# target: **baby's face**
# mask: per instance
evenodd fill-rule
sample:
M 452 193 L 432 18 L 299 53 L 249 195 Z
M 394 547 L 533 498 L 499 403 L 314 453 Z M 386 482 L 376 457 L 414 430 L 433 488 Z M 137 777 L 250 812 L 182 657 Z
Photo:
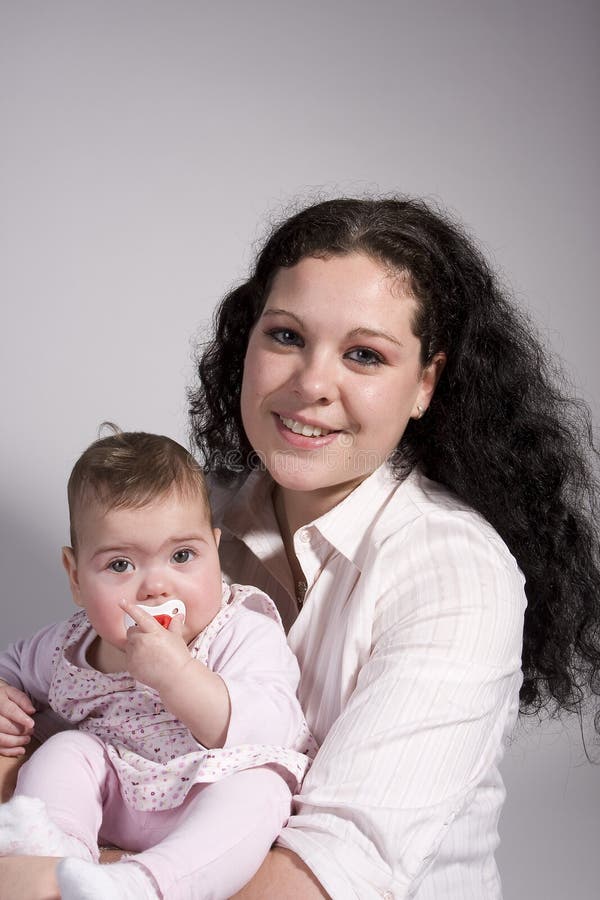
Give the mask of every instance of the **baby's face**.
M 131 603 L 159 607 L 168 600 L 181 600 L 185 605 L 184 639 L 189 643 L 214 617 L 221 607 L 221 573 L 218 552 L 219 531 L 211 528 L 204 505 L 199 497 L 183 497 L 174 491 L 149 505 L 134 509 L 107 509 L 92 501 L 77 516 L 78 549 L 76 555 L 68 547 L 63 550 L 63 560 L 68 573 L 75 603 L 85 609 L 92 625 L 100 637 L 121 651 L 127 642 L 123 611 L 118 602 L 124 599 Z

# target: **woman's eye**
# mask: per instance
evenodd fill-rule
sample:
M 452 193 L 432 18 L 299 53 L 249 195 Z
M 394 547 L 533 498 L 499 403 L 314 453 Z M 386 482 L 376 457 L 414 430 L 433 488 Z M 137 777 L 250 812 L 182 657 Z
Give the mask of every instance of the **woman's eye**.
M 287 328 L 279 328 L 277 329 L 272 329 L 267 332 L 267 335 L 276 342 L 283 345 L 299 346 L 302 342 L 300 335 L 294 330 Z
M 384 362 L 384 358 L 380 354 L 373 350 L 368 348 L 359 347 L 347 352 L 346 357 L 364 366 L 375 366 L 380 365 Z
M 173 562 L 177 564 L 183 564 L 189 562 L 193 557 L 193 552 L 188 549 L 182 549 L 175 552 L 172 557 Z
M 121 574 L 133 569 L 133 565 L 129 560 L 125 559 L 117 559 L 110 562 L 108 568 L 114 572 Z

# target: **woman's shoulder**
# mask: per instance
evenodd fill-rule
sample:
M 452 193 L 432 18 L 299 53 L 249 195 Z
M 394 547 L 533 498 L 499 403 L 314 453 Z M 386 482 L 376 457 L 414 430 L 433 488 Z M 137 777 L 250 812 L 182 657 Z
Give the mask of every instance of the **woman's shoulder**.
M 512 648 L 520 646 L 523 613 L 525 607 L 524 578 L 516 560 L 498 533 L 479 513 L 442 485 L 425 478 L 421 473 L 413 472 L 403 484 L 403 491 L 388 504 L 381 518 L 363 574 L 372 580 L 378 596 L 375 632 L 382 635 L 391 624 L 435 620 L 442 615 L 465 625 L 464 635 L 492 655 L 492 648 L 502 658 L 507 637 L 511 634 Z
M 413 518 L 442 514 L 453 515 L 457 513 L 463 513 L 480 518 L 470 505 L 443 484 L 432 480 L 425 476 L 416 466 L 403 480 L 398 481 L 398 489 L 393 495 L 393 502 L 388 506 L 392 515 L 401 509 L 406 509 Z
M 494 527 L 479 513 L 445 486 L 428 478 L 416 468 L 406 478 L 391 495 L 373 530 L 373 542 L 381 553 L 393 554 L 416 544 L 431 555 L 431 563 L 435 564 L 436 554 L 442 553 L 443 557 L 454 556 L 476 551 L 485 554 L 512 569 L 517 569 L 517 564 L 511 552 Z

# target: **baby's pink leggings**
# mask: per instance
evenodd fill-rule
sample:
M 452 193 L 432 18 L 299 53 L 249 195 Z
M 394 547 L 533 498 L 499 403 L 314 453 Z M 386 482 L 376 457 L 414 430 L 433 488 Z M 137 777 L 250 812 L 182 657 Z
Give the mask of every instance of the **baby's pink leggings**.
M 167 811 L 145 812 L 133 810 L 123 802 L 116 775 L 110 764 L 102 742 L 92 734 L 76 731 L 67 731 L 55 735 L 46 741 L 20 770 L 16 793 L 38 797 L 45 801 L 50 818 L 66 833 L 79 838 L 90 850 L 94 859 L 98 858 L 98 840 L 136 852 L 135 860 L 151 872 L 165 900 L 201 900 L 229 898 L 247 882 L 257 870 L 289 815 L 291 796 L 289 787 L 280 773 L 265 767 L 244 770 L 215 783 L 194 785 L 182 806 Z

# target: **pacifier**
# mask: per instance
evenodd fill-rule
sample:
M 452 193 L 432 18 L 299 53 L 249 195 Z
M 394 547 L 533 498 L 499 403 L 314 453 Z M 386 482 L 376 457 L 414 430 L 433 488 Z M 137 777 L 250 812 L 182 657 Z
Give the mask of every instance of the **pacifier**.
M 178 614 L 182 614 L 185 622 L 186 607 L 183 601 L 176 599 L 168 600 L 156 606 L 141 604 L 135 604 L 150 615 L 161 625 L 167 630 L 173 617 Z M 137 624 L 128 613 L 124 613 L 124 620 L 126 629 Z

